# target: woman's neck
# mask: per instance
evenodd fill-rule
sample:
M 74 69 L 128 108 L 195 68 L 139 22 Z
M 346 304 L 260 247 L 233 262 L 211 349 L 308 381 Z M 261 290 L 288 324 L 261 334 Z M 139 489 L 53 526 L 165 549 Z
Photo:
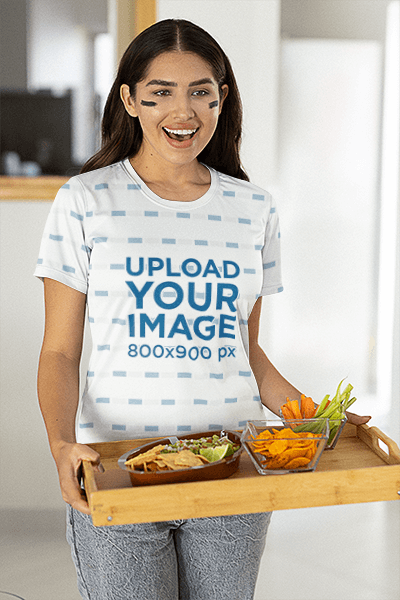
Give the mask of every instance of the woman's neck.
M 173 201 L 193 201 L 203 196 L 209 189 L 211 182 L 211 178 L 209 170 L 196 160 L 184 165 L 177 165 L 169 163 L 165 165 L 155 160 L 151 162 L 144 160 L 138 155 L 130 159 L 131 164 L 139 176 L 152 191 L 159 196 L 165 199 Z

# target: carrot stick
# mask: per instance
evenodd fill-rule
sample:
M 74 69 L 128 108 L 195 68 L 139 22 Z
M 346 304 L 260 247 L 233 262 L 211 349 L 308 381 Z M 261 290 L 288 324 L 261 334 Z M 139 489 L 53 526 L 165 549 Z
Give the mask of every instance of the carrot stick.
M 305 418 L 304 413 L 305 407 L 304 403 L 306 398 L 305 394 L 301 394 L 300 405 L 300 410 L 303 419 Z
M 316 410 L 312 398 L 302 395 L 301 400 L 301 405 L 302 411 L 301 411 L 304 419 L 310 419 L 314 417 Z
M 293 420 L 294 418 L 292 412 L 289 407 L 286 404 L 281 406 L 281 410 L 285 420 Z
M 300 410 L 299 405 L 297 400 L 292 400 L 287 403 L 290 407 L 295 419 L 302 419 L 302 416 Z

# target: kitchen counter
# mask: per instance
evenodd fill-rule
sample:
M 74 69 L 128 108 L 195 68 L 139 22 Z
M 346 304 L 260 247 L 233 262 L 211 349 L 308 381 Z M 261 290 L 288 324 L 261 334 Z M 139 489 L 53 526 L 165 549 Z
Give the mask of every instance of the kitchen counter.
M 56 194 L 59 189 L 68 179 L 68 177 L 56 176 L 42 176 L 33 178 L 25 177 L 10 177 L 0 176 L 0 201 L 50 201 L 54 200 Z

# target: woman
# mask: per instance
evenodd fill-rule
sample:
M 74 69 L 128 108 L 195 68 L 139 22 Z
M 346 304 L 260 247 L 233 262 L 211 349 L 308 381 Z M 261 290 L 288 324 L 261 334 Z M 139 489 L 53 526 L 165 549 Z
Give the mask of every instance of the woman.
M 138 36 L 126 50 L 104 111 L 102 149 L 59 191 L 46 226 L 36 273 L 45 283 L 46 324 L 38 377 L 39 399 L 68 512 L 68 537 L 78 573 L 78 583 L 82 598 L 198 599 L 252 599 L 270 513 L 99 528 L 92 527 L 89 508 L 79 482 L 81 460 L 89 460 L 101 471 L 100 457 L 86 443 L 199 432 L 222 427 L 240 429 L 248 419 L 263 419 L 263 404 L 277 414 L 286 397 L 298 398 L 301 393 L 285 380 L 271 364 L 257 343 L 262 295 L 280 291 L 279 223 L 271 195 L 249 183 L 240 163 L 241 107 L 237 85 L 228 59 L 211 35 L 188 21 L 168 20 L 157 23 Z M 93 349 L 83 397 L 79 402 L 79 368 L 87 303 Z

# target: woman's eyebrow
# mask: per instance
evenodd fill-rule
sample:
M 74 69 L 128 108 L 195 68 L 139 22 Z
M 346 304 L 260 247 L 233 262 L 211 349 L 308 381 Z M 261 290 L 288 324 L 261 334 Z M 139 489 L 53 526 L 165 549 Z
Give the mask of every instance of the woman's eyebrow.
M 213 81 L 209 78 L 202 78 L 204 79 L 197 80 L 189 83 L 188 86 L 189 87 L 190 87 L 207 84 L 213 84 Z
M 177 87 L 178 84 L 175 82 L 168 81 L 159 79 L 154 79 L 152 80 L 146 84 L 146 87 L 152 85 L 166 86 Z
M 162 86 L 177 87 L 178 85 L 176 82 L 168 81 L 160 79 L 154 79 L 152 80 L 146 84 L 146 86 L 157 85 Z M 213 83 L 212 79 L 208 78 L 203 78 L 189 83 L 187 87 L 192 87 L 207 84 L 213 84 Z

